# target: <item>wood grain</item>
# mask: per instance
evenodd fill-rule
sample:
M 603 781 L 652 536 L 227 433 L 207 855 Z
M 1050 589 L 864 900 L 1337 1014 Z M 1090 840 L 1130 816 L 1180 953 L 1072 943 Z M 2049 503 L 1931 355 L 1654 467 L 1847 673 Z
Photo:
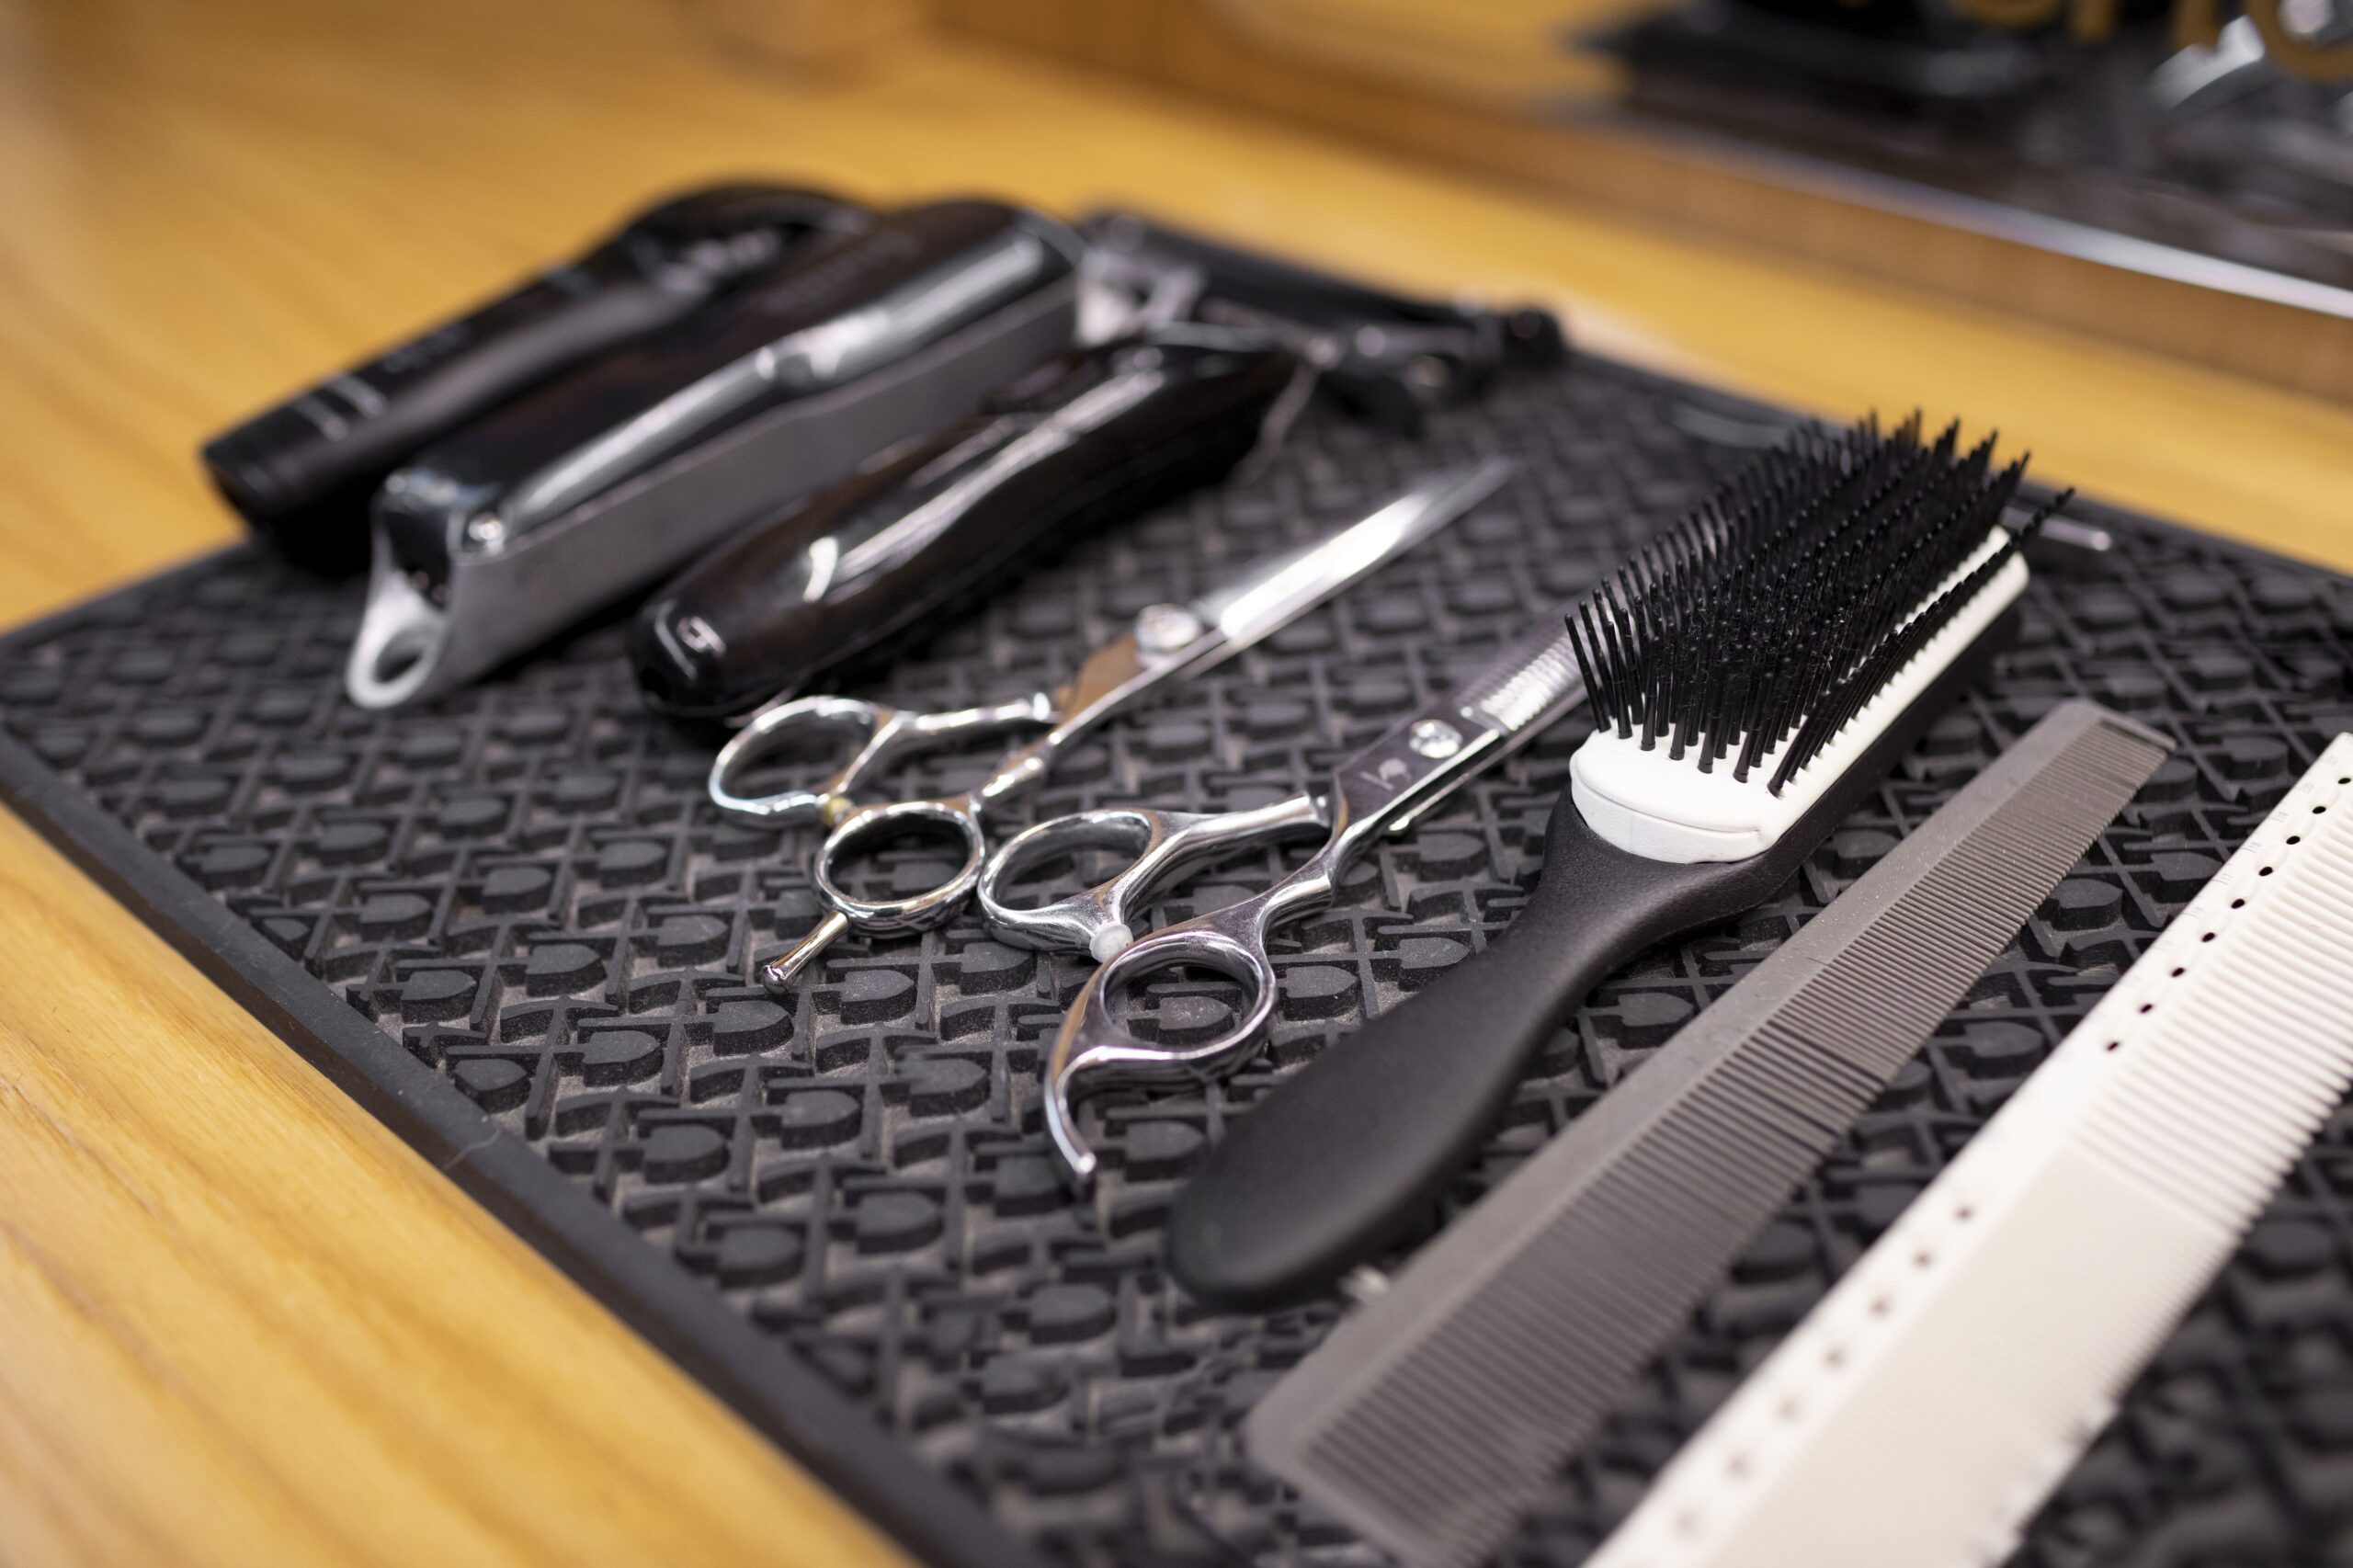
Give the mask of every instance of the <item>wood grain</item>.
M 1837 415 L 1920 403 L 2001 426 L 2058 478 L 2305 555 L 2353 566 L 2353 414 L 2214 372 L 1551 204 L 1276 126 L 969 44 L 936 41 L 796 74 L 686 4 L 577 0 L 557 26 L 524 0 L 213 0 L 196 14 L 155 0 L 0 9 L 0 619 L 17 620 L 235 536 L 198 477 L 191 450 L 210 430 L 581 242 L 654 189 L 729 173 L 767 170 L 886 199 L 964 187 L 1001 191 L 1067 210 L 1114 199 L 1418 287 L 1536 296 L 1564 307 L 1586 343 Z M 881 1543 L 338 1095 L 13 820 L 0 820 L 0 1562 L 881 1562 Z
M 898 1560 L 874 1535 L 307 1067 L 12 817 L 0 816 L 0 1561 L 244 1564 L 287 1561 L 399 1564 L 460 1562 L 881 1563 Z

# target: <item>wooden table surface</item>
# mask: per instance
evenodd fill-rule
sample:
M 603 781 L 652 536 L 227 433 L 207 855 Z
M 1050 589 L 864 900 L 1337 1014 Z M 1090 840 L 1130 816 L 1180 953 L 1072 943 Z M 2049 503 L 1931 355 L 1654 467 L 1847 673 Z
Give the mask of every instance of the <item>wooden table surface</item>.
M 519 0 L 339 0 L 0 4 L 0 620 L 17 621 L 235 537 L 190 456 L 201 435 L 574 244 L 654 190 L 733 172 L 779 173 L 883 200 L 967 188 L 1069 209 L 1117 199 L 1408 284 L 1550 299 L 1588 346 L 1835 415 L 1919 405 L 1999 426 L 2050 477 L 2299 554 L 2353 567 L 2353 413 L 1966 309 L 1597 219 L 1022 59 L 926 37 L 811 74 L 722 35 L 709 0 L 582 0 L 555 13 Z M 0 816 L 0 1562 L 886 1562 L 889 1545 L 356 1108 L 13 818 Z

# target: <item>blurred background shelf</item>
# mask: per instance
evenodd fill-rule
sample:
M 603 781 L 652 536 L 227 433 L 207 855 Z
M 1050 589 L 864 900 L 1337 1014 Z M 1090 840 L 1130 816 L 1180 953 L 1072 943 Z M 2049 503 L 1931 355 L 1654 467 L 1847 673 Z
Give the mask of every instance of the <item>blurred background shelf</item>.
M 2165 49 L 2159 22 L 2101 47 L 2075 46 L 2054 26 L 2029 56 L 2052 65 L 2016 104 L 1953 108 L 1926 120 L 1832 101 L 1802 82 L 1775 91 L 1736 68 L 1693 79 L 1634 63 L 1664 54 L 1660 18 L 1677 13 L 1635 0 L 1461 7 L 1414 0 L 1051 0 L 1016 7 L 981 0 L 934 0 L 940 19 L 960 29 L 1547 193 L 1662 221 L 1696 238 L 1754 245 L 2338 400 L 2353 399 L 2353 134 L 2329 133 L 2314 156 L 2343 170 L 2302 205 L 2255 190 L 2263 148 L 2237 150 L 2201 180 L 2154 178 L 2152 156 L 2118 157 L 2110 132 L 2119 112 L 2155 124 L 2138 85 Z

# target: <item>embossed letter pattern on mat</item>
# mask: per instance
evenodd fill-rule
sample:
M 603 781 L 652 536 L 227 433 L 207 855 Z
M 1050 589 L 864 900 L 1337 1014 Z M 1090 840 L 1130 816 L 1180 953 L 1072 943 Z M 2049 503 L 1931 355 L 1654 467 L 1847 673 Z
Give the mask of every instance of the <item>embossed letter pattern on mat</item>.
M 1057 1562 L 1377 1562 L 1245 1462 L 1236 1427 L 1251 1401 L 1330 1327 L 1336 1305 L 1262 1318 L 1206 1313 L 1174 1292 L 1156 1260 L 1171 1187 L 1222 1124 L 1290 1067 L 1468 950 L 1506 918 L 1583 722 L 1574 719 L 1358 869 L 1339 907 L 1286 933 L 1274 1050 L 1222 1087 L 1099 1104 L 1108 1179 L 1080 1207 L 1055 1182 L 1035 1111 L 1038 1061 L 1082 965 L 992 944 L 974 922 L 880 946 L 847 941 L 790 1006 L 747 983 L 753 962 L 813 920 L 800 839 L 722 824 L 701 800 L 709 748 L 643 714 L 609 626 L 427 712 L 369 715 L 341 700 L 339 672 L 358 598 L 235 551 L 17 634 L 0 651 L 10 796 L 321 1065 L 848 1494 L 934 1553 L 979 1561 L 1021 1540 Z M 2353 585 L 2315 571 L 2084 506 L 2120 543 L 2096 572 L 2039 577 L 2018 648 L 1779 897 L 1739 925 L 1655 953 L 1598 995 L 1540 1062 L 1461 1197 L 1472 1197 L 1643 1057 L 2058 699 L 2089 695 L 2168 731 L 2183 746 L 1645 1379 L 1506 1557 L 1517 1564 L 1575 1562 L 1699 1423 L 2041 1058 L 2352 713 Z M 1203 586 L 1222 567 L 1368 507 L 1427 467 L 1500 450 L 1526 465 L 1507 494 L 1380 578 L 1083 749 L 1034 804 L 1039 814 L 1134 799 L 1192 808 L 1256 803 L 1288 792 L 1572 597 L 1772 431 L 1771 414 L 1605 363 L 1582 360 L 1398 442 L 1318 415 L 1267 474 L 1092 540 L 858 689 L 949 707 L 1049 683 L 1140 605 Z M 2019 1562 L 2254 1564 L 2321 1561 L 2353 1517 L 2353 1113 L 2340 1113 L 2255 1234 L 2036 1524 Z M 1206 983 L 1158 994 L 1149 1024 L 1173 1037 L 1214 1027 L 1221 994 Z M 1266 857 L 1183 891 L 1178 916 L 1268 874 Z M 938 869 L 915 845 L 881 869 L 916 886 Z

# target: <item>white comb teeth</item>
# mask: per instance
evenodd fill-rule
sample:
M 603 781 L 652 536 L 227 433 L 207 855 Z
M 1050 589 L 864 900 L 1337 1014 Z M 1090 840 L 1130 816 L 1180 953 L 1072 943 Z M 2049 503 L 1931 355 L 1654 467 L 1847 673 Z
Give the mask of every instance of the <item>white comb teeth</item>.
M 2030 1514 L 2097 1433 L 2142 1368 L 2220 1269 L 2353 1081 L 2353 734 L 2338 737 L 2238 852 L 2026 1085 L 1679 1454 L 1626 1523 L 1590 1561 L 1591 1568 L 1976 1568 L 2006 1557 Z

